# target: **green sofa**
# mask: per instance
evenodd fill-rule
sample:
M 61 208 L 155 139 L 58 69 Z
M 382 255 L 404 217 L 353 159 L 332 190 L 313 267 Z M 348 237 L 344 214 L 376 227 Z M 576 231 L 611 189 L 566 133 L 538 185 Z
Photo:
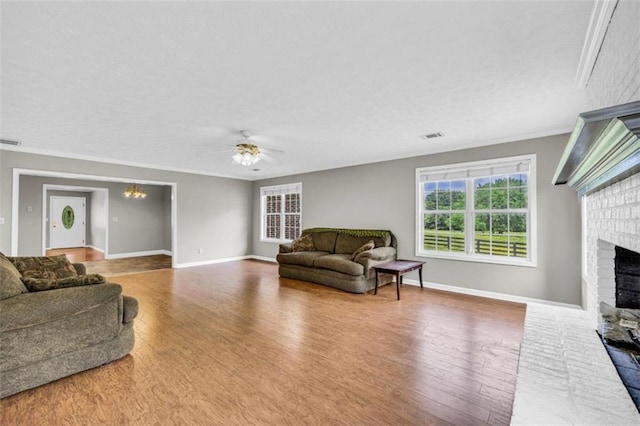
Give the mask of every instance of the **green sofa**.
M 364 293 L 375 288 L 375 271 L 372 266 L 395 260 L 397 256 L 397 240 L 391 231 L 383 230 L 322 228 L 310 228 L 302 231 L 299 239 L 289 243 L 280 245 L 277 260 L 279 267 L 279 275 L 282 277 L 308 281 L 336 288 L 353 293 Z M 393 281 L 393 275 L 380 274 L 380 285 L 384 285 Z M 313 243 L 296 250 L 297 242 L 306 238 L 310 236 Z M 356 253 L 356 251 L 371 241 L 375 247 Z
M 0 398 L 8 396 L 118 359 L 129 353 L 134 345 L 133 321 L 138 311 L 138 304 L 135 298 L 123 296 L 121 286 L 113 283 L 93 284 L 101 281 L 87 274 L 83 264 L 73 264 L 71 269 L 65 267 L 64 272 L 67 276 L 48 279 L 36 279 L 31 276 L 31 292 L 22 282 L 30 282 L 13 264 L 22 258 L 8 258 L 0 253 Z M 56 289 L 46 290 L 41 285 L 47 282 Z

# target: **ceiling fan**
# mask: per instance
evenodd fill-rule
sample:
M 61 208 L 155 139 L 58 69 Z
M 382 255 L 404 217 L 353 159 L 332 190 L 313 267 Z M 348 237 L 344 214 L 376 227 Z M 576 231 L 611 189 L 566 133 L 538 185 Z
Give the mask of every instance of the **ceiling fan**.
M 276 161 L 269 153 L 284 153 L 284 151 L 271 148 L 266 148 L 263 146 L 259 146 L 252 138 L 253 136 L 247 130 L 242 130 L 239 132 L 243 139 L 237 141 L 232 150 L 225 150 L 233 152 L 232 158 L 235 163 L 244 166 L 252 166 L 254 165 L 263 159 L 267 161 L 275 162 Z

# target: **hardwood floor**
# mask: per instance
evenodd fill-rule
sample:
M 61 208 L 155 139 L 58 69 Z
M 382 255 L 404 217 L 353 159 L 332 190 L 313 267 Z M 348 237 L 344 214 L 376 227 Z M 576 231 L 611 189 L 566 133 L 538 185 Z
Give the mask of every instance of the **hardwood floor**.
M 46 251 L 46 256 L 54 256 L 62 254 L 65 254 L 71 263 L 91 261 L 102 260 L 104 259 L 104 253 L 89 247 L 79 247 L 75 248 L 51 249 Z
M 104 259 L 104 254 L 97 250 L 90 248 L 68 248 L 64 249 L 47 250 L 47 256 L 66 254 L 67 258 L 73 263 L 78 262 L 85 264 L 88 273 L 100 274 L 109 277 L 126 274 L 162 269 L 170 269 L 172 266 L 172 260 L 171 256 L 161 254 L 161 255 L 140 256 L 136 257 L 117 259 Z
M 509 424 L 514 391 L 519 348 L 522 336 L 525 305 L 404 286 L 402 300 L 397 302 L 394 285 L 380 288 L 378 294 L 355 295 L 309 283 L 277 277 L 277 265 L 256 261 L 240 261 L 192 268 L 154 271 L 123 276 L 111 281 L 122 283 L 124 293 L 138 298 L 141 310 L 135 322 L 136 344 L 131 354 L 120 360 L 1 400 L 1 424 L 143 424 L 350 424 L 423 424 Z

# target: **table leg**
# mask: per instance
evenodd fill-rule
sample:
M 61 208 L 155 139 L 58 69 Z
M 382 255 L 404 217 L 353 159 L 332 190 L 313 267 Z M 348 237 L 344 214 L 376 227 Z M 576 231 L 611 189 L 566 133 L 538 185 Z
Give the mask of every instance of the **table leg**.
M 379 278 L 379 273 L 377 269 L 375 272 L 375 286 L 374 295 L 377 295 L 378 286 Z
M 422 273 L 422 266 L 420 266 L 419 269 L 419 276 L 421 290 L 423 288 Z
M 401 276 L 399 272 L 397 272 L 396 275 L 397 293 L 397 299 L 400 300 L 400 292 Z

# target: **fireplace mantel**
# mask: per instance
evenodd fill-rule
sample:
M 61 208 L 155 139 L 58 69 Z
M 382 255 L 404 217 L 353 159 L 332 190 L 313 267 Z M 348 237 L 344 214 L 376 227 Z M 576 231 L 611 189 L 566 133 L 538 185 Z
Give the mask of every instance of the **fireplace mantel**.
M 567 146 L 558 165 L 553 181 L 556 185 L 567 184 L 574 189 L 581 195 L 588 194 L 596 191 L 634 174 L 640 172 L 640 101 L 624 104 L 579 114 L 577 121 Z

